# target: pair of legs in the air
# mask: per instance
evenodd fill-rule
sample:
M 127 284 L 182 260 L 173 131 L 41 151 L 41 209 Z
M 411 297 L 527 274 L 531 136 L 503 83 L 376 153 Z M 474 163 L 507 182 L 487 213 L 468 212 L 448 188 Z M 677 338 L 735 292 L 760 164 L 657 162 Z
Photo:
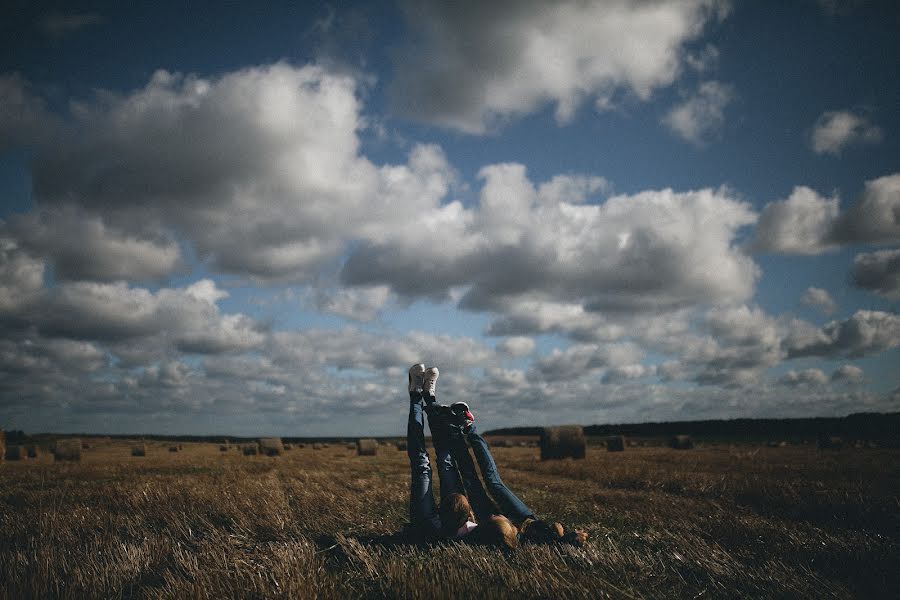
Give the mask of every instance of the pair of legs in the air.
M 433 498 L 431 469 L 424 441 L 424 414 L 427 414 L 436 451 L 438 475 L 441 483 L 441 502 L 446 503 L 452 494 L 466 493 L 477 520 L 486 520 L 495 514 L 502 514 L 518 524 L 534 518 L 533 513 L 502 481 L 486 441 L 478 432 L 466 403 L 458 403 L 449 407 L 438 405 L 435 400 L 436 379 L 439 373 L 436 368 L 425 369 L 424 365 L 416 364 L 410 370 L 410 406 L 407 447 L 411 466 L 411 485 L 410 516 L 412 522 L 432 530 L 440 524 Z M 469 451 L 470 445 L 481 472 L 483 487 Z

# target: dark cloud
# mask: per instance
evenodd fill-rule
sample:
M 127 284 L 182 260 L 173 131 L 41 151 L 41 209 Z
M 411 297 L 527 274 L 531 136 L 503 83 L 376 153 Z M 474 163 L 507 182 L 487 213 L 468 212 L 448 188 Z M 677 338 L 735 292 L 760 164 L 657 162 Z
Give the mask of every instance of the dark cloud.
M 851 273 L 851 281 L 858 287 L 872 291 L 877 294 L 892 300 L 900 299 L 900 249 L 893 249 L 860 254 L 855 257 Z

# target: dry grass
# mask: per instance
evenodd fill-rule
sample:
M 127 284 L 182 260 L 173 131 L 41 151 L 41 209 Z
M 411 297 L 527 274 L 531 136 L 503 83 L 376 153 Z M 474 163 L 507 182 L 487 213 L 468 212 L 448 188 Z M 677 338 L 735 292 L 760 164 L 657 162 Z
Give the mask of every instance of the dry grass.
M 699 447 L 690 452 L 640 447 L 616 454 L 590 446 L 586 459 L 539 462 L 537 448 L 498 448 L 495 453 L 503 478 L 539 515 L 585 529 L 591 535 L 586 547 L 524 547 L 512 553 L 449 542 L 422 546 L 398 534 L 407 517 L 408 461 L 404 452 L 386 452 L 373 457 L 348 456 L 344 447 L 297 449 L 278 460 L 247 460 L 238 453 L 220 453 L 214 444 L 187 444 L 182 452 L 169 454 L 164 443 L 150 445 L 146 458 L 131 458 L 132 441 L 98 446 L 78 463 L 54 464 L 51 456 L 2 465 L 0 475 L 0 598 L 542 598 L 887 598 L 898 590 L 900 451 L 888 449 L 817 450 L 813 445 L 782 448 Z

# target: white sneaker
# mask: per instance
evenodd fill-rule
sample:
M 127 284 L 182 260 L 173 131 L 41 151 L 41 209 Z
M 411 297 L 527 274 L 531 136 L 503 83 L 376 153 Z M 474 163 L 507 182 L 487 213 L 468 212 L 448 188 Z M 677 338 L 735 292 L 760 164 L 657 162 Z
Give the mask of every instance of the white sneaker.
M 413 365 L 409 370 L 409 392 L 421 393 L 424 386 L 424 381 L 425 365 L 421 363 Z
M 439 376 L 439 369 L 436 367 L 430 367 L 424 371 L 424 378 L 423 393 L 433 397 L 435 396 L 436 382 Z

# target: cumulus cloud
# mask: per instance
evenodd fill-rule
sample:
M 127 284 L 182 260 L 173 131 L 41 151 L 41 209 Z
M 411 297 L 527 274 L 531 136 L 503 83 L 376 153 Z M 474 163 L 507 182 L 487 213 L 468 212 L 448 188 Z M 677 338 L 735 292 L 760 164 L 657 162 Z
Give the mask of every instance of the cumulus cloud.
M 522 299 L 580 306 L 588 311 L 601 312 L 673 310 L 688 305 L 742 301 L 750 296 L 759 272 L 757 266 L 733 242 L 738 230 L 756 219 L 749 206 L 731 197 L 726 190 L 702 190 L 679 193 L 669 190 L 648 191 L 630 196 L 615 196 L 598 205 L 547 200 L 529 180 L 522 165 L 504 164 L 486 167 L 480 172 L 484 182 L 478 206 L 468 209 L 455 202 L 443 206 L 421 224 L 423 230 L 439 232 L 443 244 L 436 246 L 428 235 L 403 237 L 378 244 L 364 244 L 351 254 L 342 269 L 343 282 L 355 285 L 389 284 L 399 295 L 413 297 L 448 297 L 451 288 L 469 286 L 460 306 L 475 310 L 501 310 L 506 302 Z
M 854 365 L 844 364 L 839 367 L 832 373 L 831 378 L 832 381 L 836 381 L 850 383 L 858 383 L 864 381 L 864 371 L 860 368 Z
M 524 336 L 515 336 L 502 339 L 497 346 L 499 351 L 512 357 L 522 357 L 531 354 L 534 350 L 536 345 L 533 338 Z
M 153 273 L 172 266 L 175 247 L 157 232 L 170 231 L 189 241 L 201 259 L 214 269 L 265 281 L 284 280 L 303 282 L 312 279 L 324 265 L 337 259 L 349 238 L 380 239 L 397 235 L 407 222 L 396 219 L 397 212 L 424 213 L 438 206 L 455 177 L 439 147 L 418 145 L 411 150 L 407 164 L 376 166 L 359 154 L 358 132 L 364 125 L 354 79 L 316 66 L 295 67 L 283 63 L 246 69 L 211 78 L 157 71 L 144 88 L 122 95 L 107 93 L 72 103 L 73 109 L 52 127 L 52 135 L 36 136 L 33 169 L 35 202 L 43 209 L 59 213 L 33 242 L 49 253 L 65 254 L 59 246 L 47 248 L 54 223 L 65 223 L 68 207 L 79 209 L 80 235 L 120 254 L 157 256 L 137 269 Z M 20 90 L 22 108 L 15 113 L 46 115 L 39 99 Z M 99 272 L 85 274 L 100 280 L 112 279 L 112 265 L 96 265 Z M 85 265 L 74 256 L 66 270 L 81 276 Z
M 62 207 L 62 209 L 24 215 L 12 219 L 9 229 L 21 245 L 32 254 L 45 259 L 53 266 L 55 277 L 65 280 L 96 280 L 101 281 L 154 279 L 170 274 L 178 268 L 181 262 L 180 249 L 175 241 L 160 233 L 135 234 L 126 232 L 107 225 L 100 216 L 82 215 L 74 207 Z
M 816 154 L 827 154 L 838 155 L 847 145 L 878 143 L 882 138 L 882 132 L 878 127 L 870 123 L 866 116 L 847 111 L 832 111 L 823 113 L 815 124 L 811 136 L 811 147 Z
M 788 199 L 767 204 L 761 214 L 751 246 L 758 251 L 792 254 L 818 254 L 845 244 L 855 243 L 878 244 L 891 244 L 900 243 L 900 174 L 893 174 L 865 182 L 864 192 L 849 209 L 841 214 L 837 197 L 827 198 L 804 186 L 797 186 Z
M 804 293 L 801 298 L 801 303 L 807 306 L 819 309 L 823 314 L 828 315 L 832 314 L 837 308 L 837 304 L 826 290 L 814 287 L 809 287 Z
M 356 321 L 365 322 L 371 321 L 377 318 L 387 304 L 391 297 L 390 287 L 379 286 L 348 288 L 339 288 L 335 287 L 323 288 L 317 288 L 310 294 L 309 303 L 322 313 L 330 314 Z
M 855 286 L 872 291 L 879 295 L 892 300 L 900 300 L 900 249 L 884 250 L 869 253 L 863 253 L 856 256 L 851 272 L 851 280 Z
M 686 58 L 685 45 L 700 36 L 707 24 L 725 16 L 729 3 L 716 0 L 690 0 L 683 2 L 638 2 L 627 0 L 593 3 L 571 1 L 549 3 L 508 0 L 497 2 L 469 2 L 450 5 L 436 1 L 404 3 L 410 31 L 416 32 L 414 41 L 397 51 L 391 93 L 395 107 L 403 116 L 470 133 L 483 133 L 505 120 L 537 111 L 553 103 L 557 121 L 568 122 L 582 103 L 590 99 L 598 109 L 608 109 L 622 92 L 647 101 L 655 90 L 672 84 L 682 72 Z
M 823 197 L 808 187 L 798 185 L 787 199 L 767 204 L 760 215 L 755 234 L 754 248 L 761 251 L 789 254 L 819 254 L 835 246 L 828 239 L 839 214 L 839 199 Z
M 785 375 L 780 378 L 779 382 L 785 385 L 793 386 L 804 385 L 825 385 L 829 380 L 827 375 L 819 369 L 813 368 L 800 371 L 790 370 Z
M 676 106 L 663 118 L 662 122 L 674 133 L 685 140 L 697 145 L 701 145 L 707 142 L 719 133 L 725 121 L 725 109 L 735 96 L 732 86 L 713 81 L 701 83 L 696 93 L 687 98 L 684 102 Z
M 803 323 L 794 323 L 789 333 L 785 336 L 784 345 L 789 357 L 816 356 L 845 356 L 856 358 L 873 354 L 894 348 L 900 345 L 900 316 L 882 311 L 860 310 L 846 320 L 832 321 L 819 329 Z

